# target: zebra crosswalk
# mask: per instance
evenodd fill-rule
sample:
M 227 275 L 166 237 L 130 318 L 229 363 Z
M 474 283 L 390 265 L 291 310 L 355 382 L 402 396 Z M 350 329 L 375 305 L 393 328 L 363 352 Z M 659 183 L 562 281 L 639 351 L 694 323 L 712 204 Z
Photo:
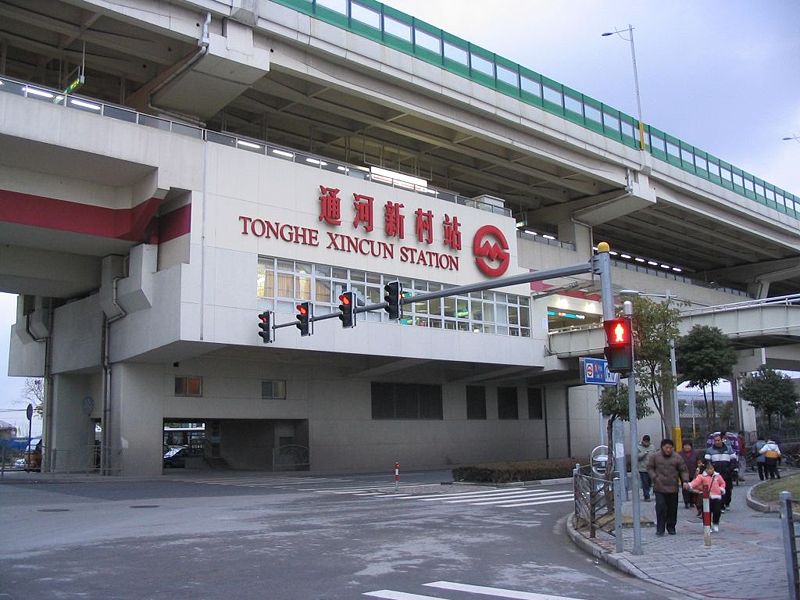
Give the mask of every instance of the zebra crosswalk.
M 341 478 L 330 478 L 298 476 L 297 477 L 251 476 L 232 475 L 227 476 L 196 477 L 172 476 L 169 480 L 195 484 L 257 488 L 297 489 L 301 490 L 300 486 L 319 485 L 341 485 L 349 483 L 351 479 Z
M 494 506 L 502 508 L 512 508 L 527 507 L 573 501 L 573 493 L 572 489 L 560 490 L 555 490 L 547 488 L 530 488 L 526 489 L 514 488 L 498 489 L 494 488 L 471 491 L 461 491 L 449 493 L 406 493 L 364 488 L 330 488 L 313 490 L 315 493 L 344 494 L 401 502 L 438 502 L 446 504 L 481 506 Z
M 577 598 L 561 596 L 532 592 L 451 582 L 445 581 L 437 581 L 421 585 L 437 590 L 430 592 L 438 594 L 452 591 L 485 597 L 504 598 L 510 600 L 581 600 Z M 362 593 L 366 596 L 386 600 L 447 600 L 447 596 L 421 594 L 385 589 Z M 458 598 L 464 598 L 460 594 Z

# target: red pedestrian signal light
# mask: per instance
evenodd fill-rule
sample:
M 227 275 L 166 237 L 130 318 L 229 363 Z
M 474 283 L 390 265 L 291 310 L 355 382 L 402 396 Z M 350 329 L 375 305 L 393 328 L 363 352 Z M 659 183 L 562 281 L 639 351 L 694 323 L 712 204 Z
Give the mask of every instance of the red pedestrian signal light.
M 607 344 L 604 351 L 610 372 L 619 373 L 623 376 L 627 376 L 631 371 L 633 367 L 633 347 L 632 324 L 630 318 L 618 318 L 603 321 Z
M 259 319 L 259 324 L 258 326 L 260 330 L 258 334 L 262 339 L 263 343 L 269 343 L 273 342 L 272 323 L 272 311 L 264 311 L 258 315 Z
M 312 322 L 311 305 L 308 301 L 300 304 L 296 305 L 297 314 L 296 315 L 297 322 L 296 327 L 300 330 L 301 336 L 306 336 L 311 335 L 312 332 L 310 327 Z
M 390 320 L 395 320 L 403 318 L 403 312 L 401 299 L 403 296 L 403 291 L 402 284 L 397 280 L 386 283 L 384 287 L 384 300 L 387 304 L 385 308 L 388 314 Z
M 339 297 L 339 309 L 340 313 L 338 318 L 341 320 L 343 327 L 348 328 L 354 327 L 356 323 L 356 314 L 355 310 L 356 306 L 356 301 L 355 292 L 351 291 L 344 291 Z

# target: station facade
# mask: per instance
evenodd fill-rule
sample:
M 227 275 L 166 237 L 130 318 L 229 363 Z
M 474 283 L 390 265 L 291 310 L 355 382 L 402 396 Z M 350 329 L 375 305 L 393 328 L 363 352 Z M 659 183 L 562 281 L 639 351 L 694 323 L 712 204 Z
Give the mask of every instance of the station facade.
M 66 98 L 53 88 L 6 76 L 0 79 L 0 135 L 7 150 L 0 161 L 0 236 L 7 249 L 0 262 L 2 288 L 19 293 L 17 321 L 11 333 L 10 375 L 47 378 L 43 452 L 45 471 L 97 470 L 108 474 L 151 475 L 163 472 L 164 443 L 186 443 L 205 466 L 257 470 L 388 471 L 399 461 L 405 468 L 435 468 L 489 461 L 585 456 L 601 441 L 602 421 L 596 409 L 598 387 L 582 385 L 577 359 L 551 352 L 552 335 L 601 322 L 599 285 L 590 274 L 410 303 L 398 322 L 381 310 L 358 314 L 356 327 L 344 330 L 336 318 L 314 322 L 312 336 L 301 337 L 294 326 L 297 303 L 310 302 L 317 317 L 336 312 L 341 291 L 353 290 L 366 305 L 382 302 L 384 284 L 397 279 L 411 296 L 514 275 L 590 262 L 594 249 L 592 218 L 613 233 L 612 221 L 665 199 L 690 207 L 721 204 L 710 183 L 666 165 L 659 193 L 638 151 L 506 98 L 497 101 L 531 120 L 511 131 L 478 109 L 452 108 L 472 130 L 458 139 L 484 138 L 448 161 L 446 149 L 433 163 L 456 171 L 469 161 L 477 181 L 486 178 L 485 194 L 459 195 L 389 163 L 348 151 L 349 161 L 335 155 L 336 141 L 315 144 L 312 130 L 306 152 L 298 134 L 284 132 L 281 144 L 215 131 L 162 112 L 159 117 L 92 97 Z M 272 74 L 269 62 L 240 58 L 234 41 L 263 59 L 266 43 L 234 6 L 215 4 L 227 17 L 204 17 L 195 2 L 175 2 L 171 19 L 142 25 L 142 31 L 166 30 L 185 44 L 205 22 L 204 36 L 225 46 L 219 63 L 258 71 L 295 104 L 320 102 L 324 94 L 297 95 L 283 79 L 290 67 L 314 80 L 323 76 L 298 62 L 300 44 L 284 29 L 306 23 L 288 7 L 261 2 L 275 19 L 272 62 L 287 61 Z M 620 232 L 660 250 L 615 264 L 612 275 L 615 288 L 662 292 L 710 305 L 742 300 L 745 292 L 701 284 L 666 262 L 664 243 L 630 230 L 626 221 Z M 532 167 L 509 151 L 509 164 L 526 172 L 534 201 L 523 213 L 504 198 L 487 193 L 508 180 L 474 157 L 487 157 L 501 130 L 522 146 L 538 135 L 547 161 Z M 714 190 L 759 226 L 794 240 L 786 214 L 768 220 L 755 202 Z M 218 89 L 185 76 L 173 98 L 204 108 Z M 415 120 L 434 113 L 431 92 L 408 87 L 386 105 L 417 104 Z M 393 51 L 347 37 L 366 55 L 382 55 L 404 68 L 413 64 Z M 275 343 L 264 344 L 258 334 L 258 313 L 275 311 Z M 530 231 L 530 221 L 538 215 L 559 238 Z M 640 423 L 638 431 L 657 435 L 661 425 L 653 418 Z M 388 96 L 394 83 L 377 74 L 373 84 Z M 218 73 L 203 72 L 221 88 L 232 83 Z M 445 119 L 429 117 L 429 129 L 442 133 Z M 345 39 L 329 27 L 320 27 L 322 38 Z M 441 80 L 465 88 L 463 76 L 448 75 Z M 354 81 L 364 86 L 364 70 L 356 63 Z M 567 142 L 582 135 L 580 157 Z M 352 105 L 370 95 L 350 90 Z M 694 196 L 684 202 L 679 176 Z M 173 79 L 160 78 L 151 98 Z M 461 190 L 481 189 L 481 183 L 460 183 Z M 471 88 L 486 104 L 487 92 Z M 388 118 L 382 124 L 405 131 Z M 585 350 L 600 356 L 602 346 Z

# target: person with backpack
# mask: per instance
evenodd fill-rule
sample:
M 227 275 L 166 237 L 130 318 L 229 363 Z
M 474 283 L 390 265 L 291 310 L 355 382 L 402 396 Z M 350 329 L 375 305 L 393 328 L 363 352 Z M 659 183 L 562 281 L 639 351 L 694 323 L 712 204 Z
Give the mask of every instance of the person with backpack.
M 719 525 L 722 509 L 723 499 L 726 489 L 726 482 L 722 476 L 715 472 L 714 463 L 708 462 L 705 467 L 705 471 L 699 474 L 689 483 L 684 485 L 684 489 L 688 489 L 692 492 L 702 494 L 705 486 L 709 488 L 710 509 L 712 517 L 712 532 L 719 532 Z
M 778 444 L 769 437 L 767 441 L 762 447 L 759 452 L 765 459 L 764 469 L 766 478 L 770 479 L 781 478 L 777 468 L 777 466 L 781 453 Z

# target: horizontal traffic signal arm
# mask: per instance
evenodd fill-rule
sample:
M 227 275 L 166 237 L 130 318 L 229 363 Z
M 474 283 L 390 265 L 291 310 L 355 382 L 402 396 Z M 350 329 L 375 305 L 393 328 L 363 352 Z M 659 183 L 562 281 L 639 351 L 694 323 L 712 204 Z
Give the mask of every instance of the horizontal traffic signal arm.
M 478 283 L 448 288 L 442 291 L 425 293 L 407 297 L 404 295 L 400 300 L 400 305 L 406 305 L 418 302 L 466 294 L 474 292 L 500 288 L 509 286 L 570 276 L 584 273 L 600 271 L 598 257 L 607 256 L 607 254 L 599 254 L 588 262 L 570 266 L 547 270 L 525 273 Z M 361 313 L 379 310 L 386 310 L 388 306 L 387 301 L 354 308 L 354 313 Z M 309 323 L 339 318 L 340 312 L 336 311 L 322 315 L 309 317 Z M 297 319 L 287 322 L 273 325 L 273 329 L 296 326 Z M 409 292 L 404 290 L 404 294 Z

